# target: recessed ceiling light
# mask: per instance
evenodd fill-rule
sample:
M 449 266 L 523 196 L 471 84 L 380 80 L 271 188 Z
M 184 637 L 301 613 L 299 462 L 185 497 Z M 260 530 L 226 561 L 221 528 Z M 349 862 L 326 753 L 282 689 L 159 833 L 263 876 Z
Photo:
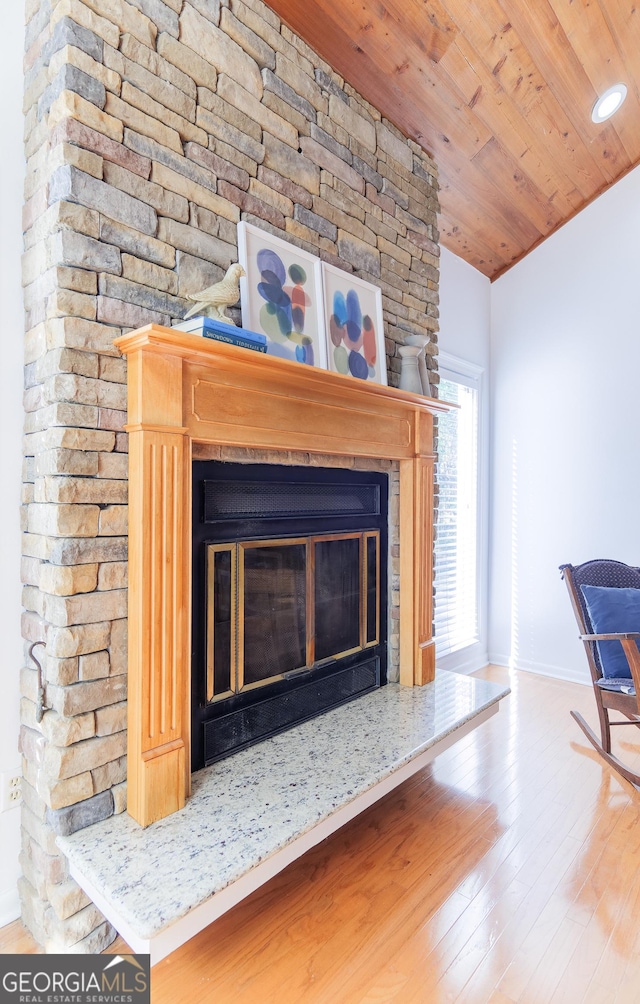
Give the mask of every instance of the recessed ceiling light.
M 596 101 L 593 107 L 591 115 L 592 121 L 597 124 L 603 122 L 615 113 L 625 100 L 627 93 L 627 86 L 623 83 L 617 83 L 604 92 Z

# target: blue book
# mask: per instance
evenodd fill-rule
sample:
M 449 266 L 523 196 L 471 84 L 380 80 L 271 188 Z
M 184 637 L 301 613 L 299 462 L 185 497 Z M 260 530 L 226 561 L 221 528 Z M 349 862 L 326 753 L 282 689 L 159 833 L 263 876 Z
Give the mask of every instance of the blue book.
M 232 333 L 228 334 L 226 332 L 210 331 L 204 329 L 200 332 L 196 331 L 195 334 L 201 334 L 203 337 L 225 343 L 234 345 L 256 351 L 266 353 L 267 349 L 266 342 L 262 343 L 249 339 L 244 338 L 241 334 L 236 335 Z
M 204 316 L 195 316 L 185 321 L 174 324 L 173 328 L 230 344 L 233 344 L 265 353 L 267 349 L 267 340 L 265 335 L 242 328 Z

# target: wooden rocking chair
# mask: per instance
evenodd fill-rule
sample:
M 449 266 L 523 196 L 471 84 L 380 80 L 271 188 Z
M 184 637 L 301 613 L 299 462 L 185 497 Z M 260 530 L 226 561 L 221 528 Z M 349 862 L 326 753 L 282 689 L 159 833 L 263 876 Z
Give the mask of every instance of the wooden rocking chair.
M 600 723 L 601 741 L 577 711 L 572 710 L 571 714 L 592 744 L 610 766 L 640 790 L 640 775 L 631 771 L 611 752 L 611 726 L 632 725 L 640 728 L 640 652 L 636 643 L 640 636 L 640 616 L 636 622 L 634 613 L 616 612 L 616 597 L 613 589 L 640 590 L 640 569 L 613 560 L 593 560 L 577 566 L 567 564 L 559 567 L 568 589 L 585 648 L 592 679 Z M 626 717 L 624 721 L 611 721 L 608 714 L 612 709 Z M 635 608 L 635 597 L 626 593 Z M 626 630 L 610 630 L 615 626 Z M 594 591 L 592 587 L 605 587 Z M 621 601 L 627 598 L 621 593 Z M 626 629 L 637 626 L 637 630 Z

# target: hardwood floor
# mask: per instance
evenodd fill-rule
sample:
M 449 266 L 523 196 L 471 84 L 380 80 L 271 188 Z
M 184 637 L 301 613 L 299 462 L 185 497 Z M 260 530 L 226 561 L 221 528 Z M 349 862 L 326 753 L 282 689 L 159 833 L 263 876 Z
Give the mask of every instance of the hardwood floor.
M 300 859 L 244 902 L 153 969 L 152 1004 L 421 1004 L 640 1004 L 640 795 L 599 760 L 568 713 L 577 707 L 593 723 L 595 710 L 591 689 L 519 672 L 511 675 L 512 694 L 496 716 L 372 808 Z M 18 922 L 0 931 L 0 952 L 38 951 Z M 617 752 L 636 768 L 640 767 L 640 735 L 631 728 L 617 731 Z M 491 667 L 480 675 L 507 681 L 508 671 Z M 127 948 L 120 940 L 109 951 Z

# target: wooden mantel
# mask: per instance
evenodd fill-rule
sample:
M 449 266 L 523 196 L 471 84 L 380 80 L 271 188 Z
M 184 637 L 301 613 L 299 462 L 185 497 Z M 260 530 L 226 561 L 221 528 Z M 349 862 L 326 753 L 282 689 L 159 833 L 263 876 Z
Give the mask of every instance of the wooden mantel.
M 368 383 L 152 324 L 115 340 L 115 344 L 128 359 L 129 501 L 129 611 L 128 812 L 144 826 L 183 807 L 190 790 L 191 458 L 193 442 L 287 451 L 398 460 L 400 469 L 400 682 L 409 686 L 432 681 L 436 670 L 432 634 L 433 415 L 449 410 L 447 404 L 388 387 Z

